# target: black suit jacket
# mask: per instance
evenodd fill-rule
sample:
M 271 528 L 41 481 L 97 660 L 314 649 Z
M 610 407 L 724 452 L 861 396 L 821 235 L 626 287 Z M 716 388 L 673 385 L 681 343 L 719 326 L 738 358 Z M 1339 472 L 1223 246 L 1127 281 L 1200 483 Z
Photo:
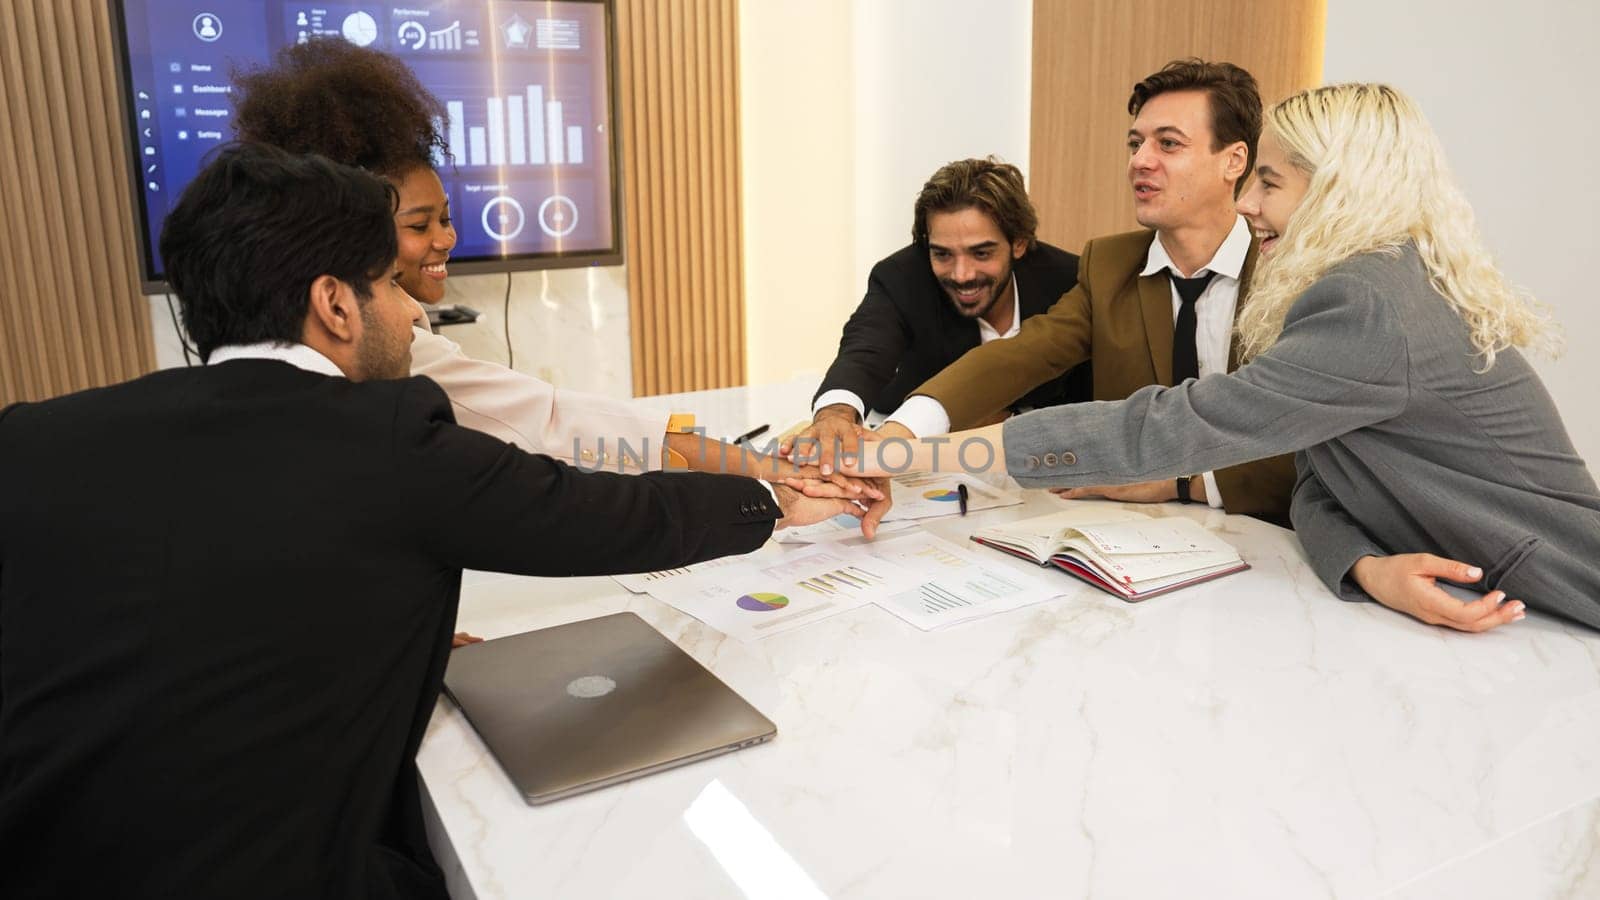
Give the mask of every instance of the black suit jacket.
M 769 536 L 777 513 L 765 488 L 751 479 L 678 473 L 635 476 L 582 472 L 455 425 L 445 393 L 425 377 L 357 385 L 267 360 L 239 360 L 204 368 L 161 372 L 127 384 L 0 411 L 0 841 L 9 862 L 0 867 L 0 897 L 334 897 L 443 896 L 443 884 L 422 836 L 414 757 L 441 686 L 463 567 L 545 576 L 589 575 L 658 569 L 755 549 Z
M 828 390 L 843 389 L 855 393 L 870 408 L 889 414 L 916 388 L 981 343 L 978 322 L 958 314 L 933 273 L 926 248 L 911 244 L 877 263 L 870 273 L 867 294 L 844 328 L 838 353 L 813 400 Z M 1041 241 L 1013 265 L 1022 320 L 1044 312 L 1076 284 L 1078 257 Z M 1086 363 L 1038 387 L 1017 401 L 1013 408 L 1035 408 L 1092 399 L 1090 364 Z

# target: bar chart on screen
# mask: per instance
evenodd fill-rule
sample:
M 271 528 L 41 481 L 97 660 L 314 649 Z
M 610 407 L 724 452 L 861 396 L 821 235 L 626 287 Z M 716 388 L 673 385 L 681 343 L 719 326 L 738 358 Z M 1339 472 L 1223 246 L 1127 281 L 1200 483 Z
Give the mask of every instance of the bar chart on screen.
M 190 4 L 161 0 L 119 0 L 108 5 L 114 12 L 124 122 L 129 169 L 136 167 L 141 279 L 148 293 L 166 289 L 158 239 L 168 212 L 214 148 L 232 135 L 231 73 L 274 67 L 276 53 L 325 40 L 384 53 L 401 63 L 438 102 L 428 114 L 434 119 L 428 148 L 458 232 L 451 259 L 461 272 L 621 263 L 622 204 L 616 188 L 619 169 L 613 27 L 617 4 L 583 0 L 414 0 L 401 4 L 267 0 L 219 0 Z
M 530 166 L 583 165 L 586 159 L 586 127 L 582 124 L 568 124 L 566 104 L 548 95 L 544 85 L 528 84 L 520 92 L 483 98 L 481 110 L 469 108 L 466 100 L 446 100 L 447 121 L 441 123 L 456 165 L 485 166 Z M 483 124 L 469 124 L 469 113 L 472 120 Z
M 457 20 L 446 28 L 428 33 L 427 38 L 429 48 L 435 50 L 461 50 L 463 46 L 461 22 Z

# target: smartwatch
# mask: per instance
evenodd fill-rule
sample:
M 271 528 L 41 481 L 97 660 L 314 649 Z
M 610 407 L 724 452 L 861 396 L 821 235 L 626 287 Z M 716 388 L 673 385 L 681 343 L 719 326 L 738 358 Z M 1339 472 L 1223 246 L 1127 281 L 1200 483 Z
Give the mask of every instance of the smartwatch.
M 1176 491 L 1178 501 L 1182 504 L 1190 504 L 1194 502 L 1191 496 L 1191 476 L 1180 476 L 1176 478 Z

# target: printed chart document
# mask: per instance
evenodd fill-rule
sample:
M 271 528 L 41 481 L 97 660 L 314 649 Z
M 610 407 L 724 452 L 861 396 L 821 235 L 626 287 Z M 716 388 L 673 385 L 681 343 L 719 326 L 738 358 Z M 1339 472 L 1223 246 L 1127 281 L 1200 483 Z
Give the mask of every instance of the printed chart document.
M 650 583 L 649 594 L 731 637 L 748 641 L 771 636 L 914 588 L 923 578 L 892 561 L 849 547 L 830 545 L 760 559 L 740 558 L 728 564 L 660 578 Z
M 790 544 L 814 544 L 848 540 L 862 537 L 859 519 L 844 513 L 813 525 L 786 528 L 775 532 L 772 538 L 776 542 Z M 915 527 L 915 521 L 903 520 L 898 522 L 880 522 L 877 532 L 879 537 L 894 532 Z
M 920 629 L 930 630 L 1034 604 L 1062 595 L 1061 584 L 985 559 L 958 545 L 934 536 L 921 533 L 877 541 L 869 550 L 875 556 L 920 574 L 921 580 L 915 587 L 875 601 L 880 607 Z
M 1233 547 L 1192 520 L 1180 517 L 1106 516 L 1104 510 L 1069 510 L 978 530 L 972 540 L 1042 565 L 1053 565 L 1105 591 L 1129 601 L 1137 601 L 1250 568 Z
M 892 480 L 892 496 L 894 504 L 883 521 L 887 523 L 959 514 L 959 485 L 966 485 L 968 492 L 968 513 L 1020 504 L 1024 500 L 1020 491 L 996 488 L 976 477 L 960 473 L 934 473 L 900 476 Z
M 662 579 L 725 566 L 736 562 L 744 557 L 730 556 L 710 560 L 684 567 L 651 572 L 616 575 L 611 576 L 613 580 L 632 593 L 639 594 L 651 593 L 651 586 Z

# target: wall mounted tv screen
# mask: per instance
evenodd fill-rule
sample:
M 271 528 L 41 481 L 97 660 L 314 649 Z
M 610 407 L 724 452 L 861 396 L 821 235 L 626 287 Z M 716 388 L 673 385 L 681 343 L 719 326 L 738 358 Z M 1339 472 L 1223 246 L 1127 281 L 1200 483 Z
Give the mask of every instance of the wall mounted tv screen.
M 166 290 L 158 248 L 163 220 L 210 151 L 233 138 L 230 73 L 269 63 L 275 51 L 290 44 L 328 36 L 398 55 L 445 107 L 450 158 L 436 159 L 459 238 L 450 260 L 454 272 L 472 273 L 619 263 L 622 258 L 613 84 L 611 4 L 602 0 L 417 0 L 403 4 L 364 2 L 320 3 L 271 0 L 115 0 L 125 119 L 139 218 L 144 288 L 148 293 Z

